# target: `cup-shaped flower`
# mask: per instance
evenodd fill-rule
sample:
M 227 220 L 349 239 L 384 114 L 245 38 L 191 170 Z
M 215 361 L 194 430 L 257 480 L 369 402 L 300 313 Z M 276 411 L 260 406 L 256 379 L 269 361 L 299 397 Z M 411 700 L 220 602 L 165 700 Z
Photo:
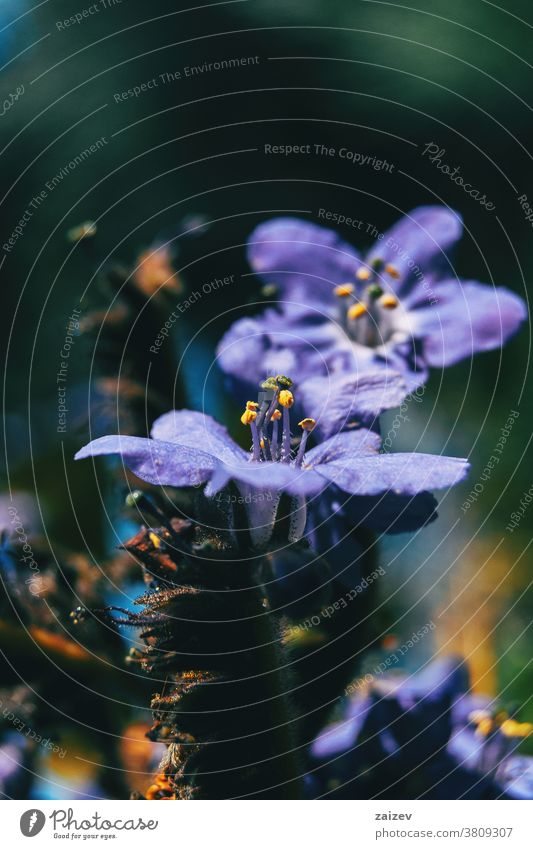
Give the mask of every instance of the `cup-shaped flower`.
M 248 453 L 236 444 L 225 428 L 208 415 L 186 410 L 168 412 L 155 422 L 149 438 L 114 435 L 97 438 L 76 453 L 76 459 L 116 454 L 121 456 L 125 465 L 141 479 L 155 485 L 179 487 L 204 487 L 204 494 L 212 499 L 232 482 L 236 485 L 246 509 L 250 533 L 255 546 L 264 545 L 270 538 L 275 524 L 282 494 L 289 496 L 290 504 L 288 540 L 294 541 L 303 537 L 307 516 L 306 501 L 317 499 L 331 487 L 350 496 L 367 498 L 386 494 L 400 499 L 402 511 L 407 496 L 418 510 L 418 496 L 428 490 L 445 488 L 455 485 L 466 476 L 468 461 L 459 458 L 416 453 L 380 454 L 380 437 L 368 429 L 350 430 L 335 435 L 307 450 L 308 439 L 312 437 L 315 421 L 308 418 L 300 421 L 301 437 L 297 447 L 292 439 L 290 417 L 292 391 L 276 387 L 272 398 L 259 404 L 250 401 L 241 420 L 251 428 L 252 448 Z M 430 517 L 427 510 L 420 524 L 424 524 Z M 429 514 L 434 513 L 434 504 L 430 498 Z

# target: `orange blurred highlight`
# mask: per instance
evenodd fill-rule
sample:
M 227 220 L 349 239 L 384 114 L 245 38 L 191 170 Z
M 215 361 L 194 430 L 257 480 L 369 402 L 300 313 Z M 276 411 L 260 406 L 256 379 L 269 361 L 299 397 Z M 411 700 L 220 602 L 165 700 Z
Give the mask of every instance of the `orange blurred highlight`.
M 141 253 L 137 260 L 137 267 L 133 275 L 133 279 L 138 288 L 148 297 L 154 295 L 163 288 L 173 294 L 178 294 L 182 292 L 183 287 L 179 277 L 173 268 L 171 250 L 166 246 L 156 247 L 152 246 Z
M 448 595 L 437 612 L 437 626 L 435 633 L 438 651 L 444 654 L 456 654 L 465 657 L 469 666 L 473 693 L 495 695 L 500 691 L 497 677 L 498 661 L 495 643 L 496 629 L 501 618 L 516 590 L 517 575 L 511 571 L 513 559 L 505 554 L 501 548 L 495 549 L 498 541 L 487 539 L 481 543 L 473 542 L 466 549 L 460 562 L 454 567 L 449 581 Z

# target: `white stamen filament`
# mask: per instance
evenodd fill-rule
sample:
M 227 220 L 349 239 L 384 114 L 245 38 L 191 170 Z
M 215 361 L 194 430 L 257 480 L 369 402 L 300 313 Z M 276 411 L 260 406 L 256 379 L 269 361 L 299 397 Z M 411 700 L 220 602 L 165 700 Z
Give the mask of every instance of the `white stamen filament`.
M 301 440 L 298 449 L 297 455 L 295 459 L 294 464 L 296 467 L 301 468 L 305 452 L 306 445 L 309 435 L 309 430 L 303 430 Z
M 276 390 L 273 398 L 267 411 L 264 422 L 264 427 L 268 426 L 273 414 L 276 409 L 278 404 L 279 394 L 279 390 Z
M 272 458 L 276 462 L 279 458 L 279 433 L 278 420 L 277 418 L 273 420 L 272 433 L 272 440 L 271 444 Z
M 282 444 L 281 455 L 281 462 L 290 462 L 291 452 L 291 443 L 290 420 L 289 407 L 284 406 L 282 411 L 283 419 Z
M 255 422 L 251 422 L 250 425 L 252 436 L 253 446 L 253 450 L 252 459 L 255 461 L 259 461 L 261 457 L 261 453 L 260 440 L 259 433 Z

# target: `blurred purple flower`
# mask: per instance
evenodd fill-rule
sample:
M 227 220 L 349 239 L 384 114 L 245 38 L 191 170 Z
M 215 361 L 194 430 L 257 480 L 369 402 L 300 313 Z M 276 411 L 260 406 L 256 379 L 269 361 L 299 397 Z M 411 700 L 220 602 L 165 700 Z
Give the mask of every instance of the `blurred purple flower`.
M 3 729 L 0 738 L 0 798 L 4 799 L 15 798 L 24 798 L 28 791 L 30 773 L 27 767 L 29 762 L 28 753 L 29 746 L 27 738 L 15 731 L 7 731 Z
M 255 384 L 265 373 L 292 372 L 307 376 L 352 373 L 373 364 L 403 371 L 410 390 L 426 381 L 429 367 L 448 367 L 475 353 L 499 348 L 516 332 L 527 313 L 523 300 L 508 289 L 458 279 L 448 254 L 463 233 L 461 216 L 441 206 L 426 206 L 409 212 L 379 239 L 364 259 L 334 232 L 311 223 L 290 218 L 273 219 L 257 227 L 249 239 L 248 259 L 252 268 L 276 293 L 276 309 L 269 308 L 261 317 L 238 320 L 223 338 L 218 351 L 220 367 L 237 380 Z
M 343 719 L 327 727 L 314 741 L 311 748 L 312 759 L 323 764 L 323 773 L 339 775 L 348 796 L 360 782 L 364 792 L 396 798 L 405 792 L 404 798 L 410 798 L 409 791 L 425 798 L 533 798 L 533 758 L 515 755 L 516 747 L 533 726 L 518 722 L 502 711 L 496 711 L 490 699 L 469 694 L 469 676 L 465 665 L 459 658 L 447 657 L 430 662 L 422 671 L 410 676 L 388 675 L 377 678 L 348 700 Z

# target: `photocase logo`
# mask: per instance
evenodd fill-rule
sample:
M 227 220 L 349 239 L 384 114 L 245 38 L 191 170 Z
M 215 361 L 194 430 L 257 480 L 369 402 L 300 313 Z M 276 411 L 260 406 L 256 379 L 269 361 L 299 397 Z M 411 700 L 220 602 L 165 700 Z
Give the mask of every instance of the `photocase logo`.
M 20 821 L 20 828 L 23 835 L 27 837 L 32 837 L 40 833 L 44 826 L 46 821 L 45 813 L 37 809 L 30 809 L 22 814 Z

